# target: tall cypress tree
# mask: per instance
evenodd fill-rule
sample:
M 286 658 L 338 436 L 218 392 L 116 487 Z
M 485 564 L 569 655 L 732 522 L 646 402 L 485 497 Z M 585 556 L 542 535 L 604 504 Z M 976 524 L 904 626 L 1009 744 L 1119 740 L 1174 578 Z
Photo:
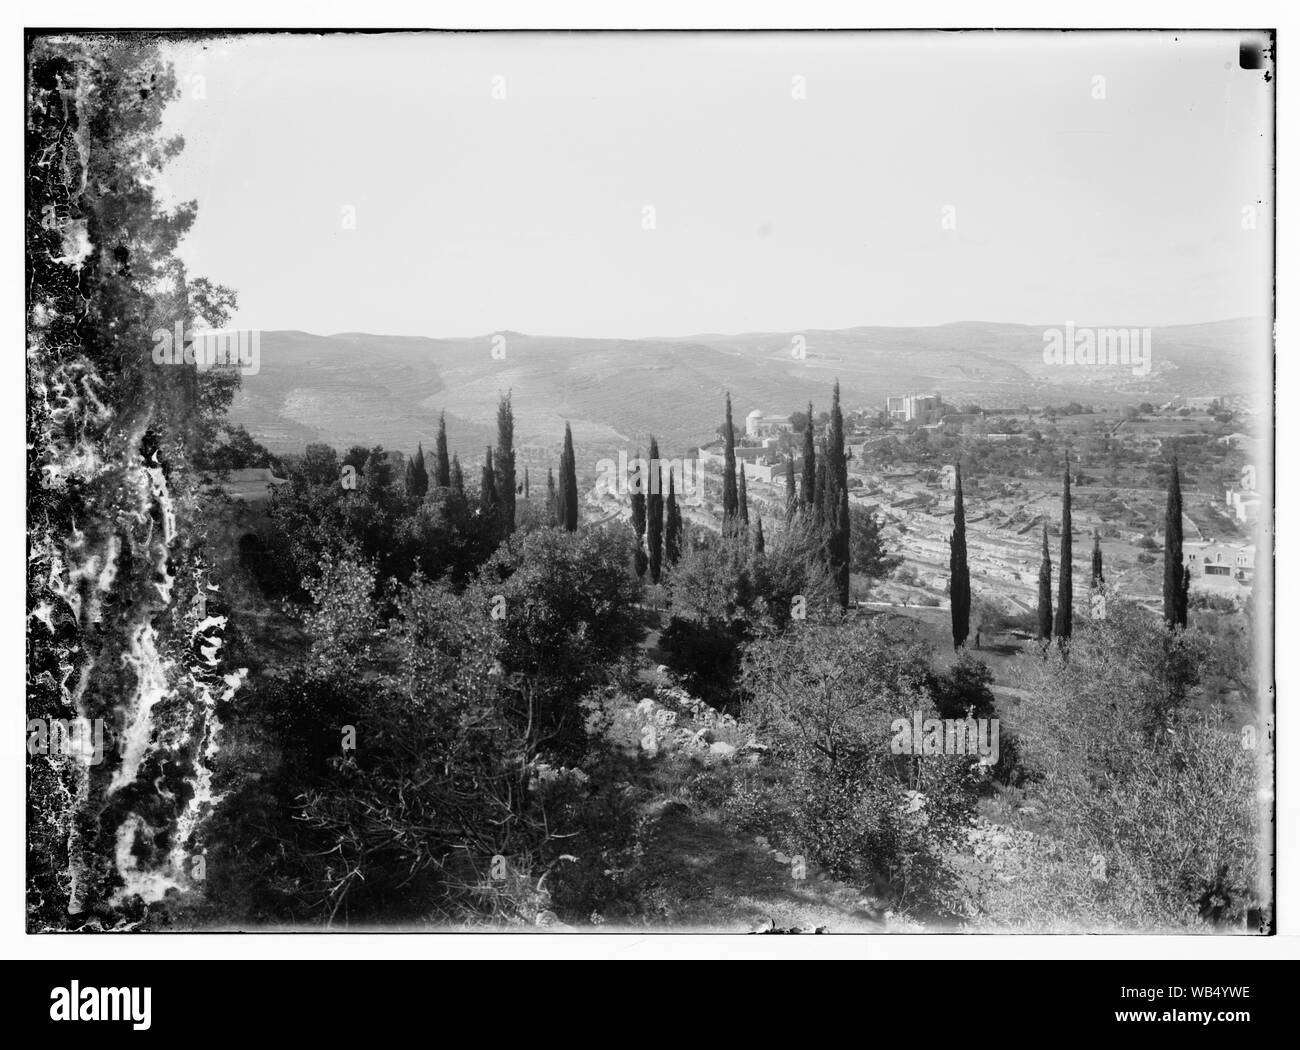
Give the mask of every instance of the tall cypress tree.
M 493 461 L 492 450 L 490 446 L 485 450 L 485 459 L 481 474 L 479 501 L 479 512 L 485 528 L 494 537 L 500 525 L 500 501 Z
M 725 443 L 723 486 L 723 508 L 724 526 L 730 523 L 736 518 L 738 511 L 738 496 L 736 468 L 735 441 L 732 414 L 732 405 L 729 392 L 727 392 L 726 399 L 724 435 Z
M 967 559 L 966 527 L 960 467 L 957 463 L 954 509 L 954 529 L 950 541 L 950 601 L 954 649 L 960 649 L 968 637 L 971 599 L 969 569 Z
M 407 486 L 408 494 L 417 499 L 423 499 L 428 489 L 428 475 L 421 441 L 418 445 L 416 456 L 409 463 Z
M 839 384 L 836 380 L 826 438 L 825 503 L 824 515 L 827 531 L 826 541 L 830 568 L 836 584 L 841 608 L 847 608 L 849 599 L 850 523 L 848 493 L 847 460 Z M 963 549 L 964 553 L 964 521 L 963 517 Z
M 820 453 L 816 458 L 816 473 L 814 481 L 812 501 L 811 505 L 815 515 L 815 519 L 819 529 L 825 524 L 825 497 L 827 481 L 827 465 L 824 444 Z
M 576 459 L 574 451 L 570 424 L 566 422 L 563 448 L 560 467 L 561 471 L 559 497 L 562 516 L 562 523 L 567 531 L 576 531 L 578 520 L 578 495 L 576 473 Z
M 813 405 L 809 401 L 803 443 L 803 467 L 801 477 L 801 501 L 806 506 L 813 506 L 816 502 L 815 476 L 818 464 L 815 449 L 813 414 Z
M 630 481 L 631 518 L 636 538 L 636 548 L 634 554 L 634 568 L 639 578 L 643 577 L 648 566 L 648 559 L 643 545 L 646 531 L 646 488 L 648 484 L 648 469 L 638 448 L 636 458 L 636 478 Z
M 648 471 L 644 470 L 644 462 L 639 448 L 636 457 L 637 465 L 637 478 L 631 483 L 631 521 L 639 543 L 644 539 L 646 528 L 646 489 L 648 482 Z
M 1072 587 L 1072 517 L 1069 461 L 1067 456 L 1064 477 L 1062 518 L 1061 523 L 1062 535 L 1061 539 L 1057 605 L 1056 609 L 1055 634 L 1060 645 L 1067 643 L 1072 633 L 1073 596 Z
M 547 487 L 547 507 L 551 523 L 558 526 L 563 524 L 562 510 L 560 505 L 553 468 L 548 468 Z
M 649 570 L 653 582 L 658 583 L 660 579 L 663 551 L 664 503 L 657 440 L 651 435 L 649 455 L 650 466 L 649 491 L 647 498 L 647 529 Z
M 669 486 L 666 509 L 666 521 L 664 542 L 666 558 L 670 565 L 676 565 L 681 555 L 683 532 L 683 520 L 676 496 L 674 474 L 670 469 L 669 476 Z
M 757 520 L 754 543 L 754 547 L 756 554 L 762 555 L 765 551 L 765 541 L 762 524 L 761 515 L 759 515 Z
M 1171 466 L 1165 525 L 1164 570 L 1163 591 L 1165 623 L 1171 627 L 1186 627 L 1190 575 L 1183 565 L 1183 535 L 1182 520 L 1183 512 L 1180 479 L 1176 456 Z
M 793 452 L 787 455 L 785 467 L 786 498 L 787 502 L 786 506 L 787 520 L 792 516 L 796 508 L 797 493 L 795 485 Z
M 1050 642 L 1053 622 L 1051 585 L 1052 572 L 1046 522 L 1044 521 L 1042 535 L 1042 558 L 1040 564 L 1038 587 L 1038 638 L 1045 645 Z
M 513 416 L 511 402 L 511 395 L 508 391 L 499 401 L 497 420 L 497 447 L 495 461 L 499 499 L 499 514 L 503 533 L 508 536 L 514 531 L 516 523 L 516 467 L 513 443 Z
M 523 486 L 523 494 L 526 501 L 530 499 L 529 471 L 526 465 L 525 470 Z
M 1091 570 L 1092 582 L 1092 586 L 1096 588 L 1100 587 L 1104 584 L 1102 553 L 1100 545 L 1099 532 L 1094 530 L 1094 543 L 1092 555 L 1092 566 Z
M 439 426 L 436 445 L 435 482 L 437 486 L 444 488 L 451 487 L 451 474 L 449 460 L 445 416 L 445 412 L 440 414 Z
M 738 515 L 740 524 L 743 528 L 748 526 L 749 518 L 748 509 L 747 486 L 743 464 L 739 467 L 738 476 L 739 487 L 738 498 Z
M 451 465 L 449 469 L 449 486 L 455 493 L 463 497 L 464 495 L 464 480 L 463 471 L 457 455 L 453 454 Z

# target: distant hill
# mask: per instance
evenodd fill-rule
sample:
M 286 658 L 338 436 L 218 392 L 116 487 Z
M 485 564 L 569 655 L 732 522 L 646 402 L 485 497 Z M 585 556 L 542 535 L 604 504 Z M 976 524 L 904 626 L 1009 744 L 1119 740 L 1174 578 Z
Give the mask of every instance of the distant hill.
M 243 380 L 231 417 L 276 452 L 295 451 L 318 440 L 343 448 L 359 443 L 413 451 L 418 440 L 431 447 L 440 411 L 446 411 L 450 444 L 471 464 L 494 439 L 498 393 L 513 390 L 517 447 L 525 447 L 523 461 L 542 468 L 557 459 L 565 420 L 571 422 L 582 460 L 644 445 L 653 429 L 666 456 L 680 454 L 713 437 L 722 419 L 724 390 L 731 390 L 738 425 L 753 407 L 772 412 L 794 411 L 811 400 L 819 411 L 827 408 L 832 381 L 839 378 L 846 408 L 880 407 L 888 394 L 938 390 L 949 403 L 977 402 L 988 407 L 1077 401 L 1108 405 L 1164 400 L 1174 395 L 1249 395 L 1270 358 L 1270 334 L 1267 320 L 1242 319 L 1152 330 L 1153 368 L 1140 378 L 1124 367 L 1059 367 L 1043 363 L 1043 327 L 976 322 L 912 328 L 862 327 L 839 330 L 618 340 L 531 336 L 510 332 L 456 340 L 352 333 L 318 336 L 296 331 L 262 332 L 260 372 Z M 802 337 L 806 356 L 795 358 L 796 336 Z

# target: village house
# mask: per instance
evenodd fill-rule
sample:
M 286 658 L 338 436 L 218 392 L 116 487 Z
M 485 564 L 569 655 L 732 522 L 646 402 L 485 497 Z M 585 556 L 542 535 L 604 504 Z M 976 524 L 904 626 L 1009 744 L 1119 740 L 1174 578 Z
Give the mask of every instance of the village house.
M 1254 579 L 1256 545 L 1215 542 L 1185 542 L 1183 546 L 1184 565 L 1189 571 L 1193 583 L 1209 578 L 1231 579 L 1241 583 L 1249 583 Z

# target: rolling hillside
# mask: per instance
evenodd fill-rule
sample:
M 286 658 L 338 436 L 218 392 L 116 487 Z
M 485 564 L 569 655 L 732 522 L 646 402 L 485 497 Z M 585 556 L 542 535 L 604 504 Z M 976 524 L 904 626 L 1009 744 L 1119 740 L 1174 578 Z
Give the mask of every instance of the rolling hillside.
M 1152 330 L 1152 374 L 1137 377 L 1126 367 L 1061 367 L 1044 364 L 1042 327 L 972 322 L 924 328 L 865 327 L 801 333 L 807 355 L 795 358 L 795 332 L 629 340 L 538 337 L 509 332 L 459 340 L 353 334 L 318 336 L 296 331 L 263 332 L 261 371 L 244 379 L 231 416 L 274 451 L 289 452 L 319 440 L 344 448 L 359 443 L 413 451 L 417 441 L 432 445 L 440 410 L 447 413 L 450 444 L 471 464 L 494 439 L 498 393 L 512 389 L 521 462 L 542 468 L 556 460 L 565 420 L 572 424 L 582 472 L 593 471 L 596 458 L 644 445 L 653 428 L 666 455 L 680 454 L 713 436 L 721 418 L 723 392 L 731 389 L 738 423 L 751 408 L 789 412 L 811 400 L 824 409 L 833 379 L 840 379 L 846 408 L 880 406 L 887 394 L 939 390 L 950 403 L 976 401 L 989 406 L 1079 401 L 1108 404 L 1163 400 L 1171 396 L 1248 394 L 1256 384 L 1270 347 L 1267 321 L 1244 319 Z

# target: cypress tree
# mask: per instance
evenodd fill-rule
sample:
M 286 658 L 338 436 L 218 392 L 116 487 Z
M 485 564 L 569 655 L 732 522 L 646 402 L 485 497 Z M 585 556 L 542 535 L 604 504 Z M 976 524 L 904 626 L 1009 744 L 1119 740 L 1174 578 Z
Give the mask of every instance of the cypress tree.
M 1045 645 L 1050 642 L 1052 631 L 1051 561 L 1046 522 L 1044 522 L 1042 536 L 1042 559 L 1040 565 L 1038 587 L 1038 638 Z
M 428 475 L 421 441 L 418 445 L 416 455 L 408 467 L 408 494 L 418 499 L 423 499 L 428 490 Z
M 732 406 L 729 392 L 727 392 L 725 414 L 725 449 L 723 487 L 723 509 L 724 525 L 728 524 L 738 515 L 738 497 L 736 471 L 735 440 L 732 417 Z
M 683 520 L 676 496 L 675 489 L 674 473 L 670 469 L 669 476 L 669 486 L 666 509 L 665 544 L 665 555 L 670 565 L 676 565 L 680 557 L 682 548 L 683 530 Z
M 638 449 L 636 459 L 638 476 L 631 486 L 631 521 L 639 543 L 644 538 L 646 529 L 646 489 L 648 481 L 648 471 L 643 470 L 644 464 L 640 449 Z
M 1175 457 L 1171 466 L 1165 526 L 1164 567 L 1163 594 L 1165 623 L 1171 627 L 1186 627 L 1188 593 L 1190 582 L 1190 574 L 1183 566 L 1182 496 L 1177 458 Z
M 1069 461 L 1067 456 L 1064 478 L 1062 520 L 1061 525 L 1062 530 L 1055 629 L 1055 634 L 1059 644 L 1067 643 L 1072 633 L 1073 596 L 1072 587 L 1072 523 Z
M 631 519 L 636 537 L 636 548 L 634 554 L 634 568 L 639 578 L 643 577 L 648 567 L 648 560 L 644 546 L 644 540 L 646 529 L 646 487 L 648 483 L 648 469 L 638 448 L 636 458 L 636 477 L 630 484 Z
M 792 516 L 796 507 L 797 496 L 794 475 L 794 458 L 792 452 L 787 455 L 785 475 L 787 507 L 787 520 Z
M 1094 534 L 1094 543 L 1092 555 L 1092 586 L 1096 588 L 1100 587 L 1104 584 L 1102 554 L 1099 537 L 1099 533 L 1095 529 Z
M 824 446 L 820 455 L 816 456 L 816 473 L 814 481 L 812 500 L 812 506 L 819 529 L 825 522 L 825 497 L 827 478 L 827 466 Z
M 578 496 L 576 474 L 576 462 L 570 425 L 566 422 L 564 441 L 560 467 L 561 471 L 559 498 L 562 517 L 562 523 L 567 531 L 576 531 L 578 520 Z
M 530 499 L 529 471 L 526 466 L 523 485 L 523 494 L 526 501 Z
M 837 588 L 841 608 L 847 608 L 849 598 L 850 524 L 846 451 L 844 445 L 844 428 L 839 384 L 836 380 L 826 440 L 825 503 L 825 519 L 828 531 L 827 540 L 829 563 Z M 964 520 L 963 516 L 963 558 L 964 562 Z M 969 585 L 967 576 L 967 593 Z
M 758 515 L 755 534 L 754 547 L 756 554 L 761 555 L 765 553 L 765 542 L 761 518 L 761 515 Z
M 664 504 L 657 440 L 651 435 L 649 454 L 650 467 L 649 490 L 647 497 L 647 522 L 648 556 L 650 575 L 653 582 L 658 583 L 660 579 L 663 551 Z
M 439 426 L 436 445 L 435 482 L 439 487 L 446 488 L 451 486 L 451 474 L 448 456 L 448 447 L 444 412 L 440 414 Z
M 503 533 L 508 536 L 514 531 L 516 523 L 516 467 L 513 443 L 513 415 L 509 391 L 499 402 L 497 418 L 497 446 L 495 464 L 498 483 L 499 511 Z
M 547 487 L 547 507 L 551 522 L 557 526 L 563 524 L 562 515 L 555 480 L 553 468 L 548 468 Z
M 813 506 L 816 502 L 815 477 L 818 464 L 815 451 L 813 427 L 813 404 L 808 402 L 807 419 L 804 433 L 803 450 L 803 466 L 801 478 L 801 501 L 806 506 Z
M 747 486 L 743 464 L 741 464 L 738 474 L 739 487 L 738 498 L 738 514 L 740 523 L 742 527 L 747 527 L 749 521 L 747 491 Z
M 954 509 L 954 529 L 950 541 L 950 601 L 954 649 L 960 649 L 969 635 L 969 618 L 971 601 L 969 569 L 967 559 L 966 528 L 960 467 L 957 463 Z
M 454 453 L 449 471 L 449 481 L 450 487 L 454 492 L 463 497 L 464 495 L 464 482 L 463 471 L 457 455 Z
M 490 446 L 486 448 L 485 459 L 481 475 L 479 499 L 479 512 L 487 530 L 494 535 L 499 523 L 500 500 L 493 463 L 492 450 Z

